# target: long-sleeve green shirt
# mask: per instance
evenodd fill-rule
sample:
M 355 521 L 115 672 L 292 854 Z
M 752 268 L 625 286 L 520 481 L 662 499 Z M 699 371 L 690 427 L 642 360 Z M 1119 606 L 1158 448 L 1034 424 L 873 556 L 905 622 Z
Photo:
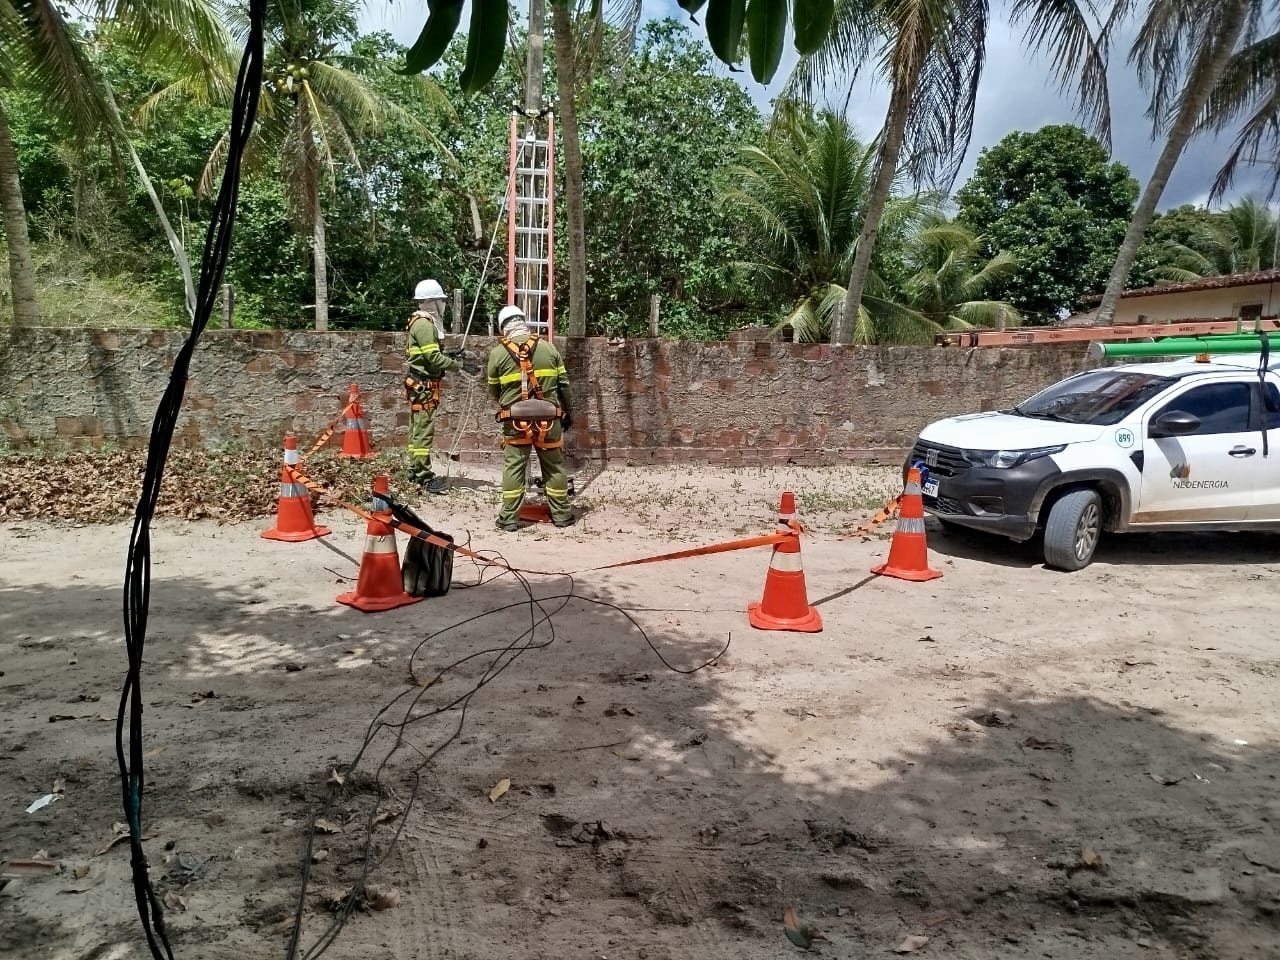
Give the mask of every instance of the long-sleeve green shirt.
M 443 353 L 434 322 L 429 314 L 417 312 L 410 318 L 406 347 L 406 355 L 409 363 L 415 370 L 416 375 L 425 380 L 440 380 L 446 372 L 460 369 L 460 364 Z
M 556 348 L 545 340 L 539 339 L 530 358 L 537 379 L 545 399 L 558 405 L 566 414 L 572 411 L 570 381 L 563 359 Z M 491 350 L 487 366 L 488 390 L 491 397 L 502 407 L 507 407 L 520 399 L 520 364 L 506 348 L 499 344 Z M 522 335 L 511 339 L 518 347 L 527 341 L 529 335 Z

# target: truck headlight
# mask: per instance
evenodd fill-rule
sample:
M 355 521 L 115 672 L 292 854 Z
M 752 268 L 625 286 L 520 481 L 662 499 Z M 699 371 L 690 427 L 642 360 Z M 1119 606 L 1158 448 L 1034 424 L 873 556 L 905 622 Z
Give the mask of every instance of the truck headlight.
M 1061 452 L 1066 448 L 1064 444 L 1017 450 L 980 451 L 970 450 L 963 452 L 964 458 L 971 466 L 1002 469 L 1017 467 L 1029 461 Z

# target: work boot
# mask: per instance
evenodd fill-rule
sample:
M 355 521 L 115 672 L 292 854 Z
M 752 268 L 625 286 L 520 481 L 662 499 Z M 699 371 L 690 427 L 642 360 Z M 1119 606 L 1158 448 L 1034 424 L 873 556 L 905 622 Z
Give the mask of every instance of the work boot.
M 448 488 L 447 482 L 444 477 L 433 476 L 422 483 L 423 488 L 429 493 L 438 495 L 445 493 Z
M 555 527 L 560 528 L 566 528 L 572 526 L 576 523 L 576 517 L 572 515 L 563 519 L 558 519 L 553 521 Z
M 523 525 L 520 521 L 509 521 L 505 522 L 499 521 L 497 524 L 497 528 L 505 532 L 516 532 L 522 529 Z

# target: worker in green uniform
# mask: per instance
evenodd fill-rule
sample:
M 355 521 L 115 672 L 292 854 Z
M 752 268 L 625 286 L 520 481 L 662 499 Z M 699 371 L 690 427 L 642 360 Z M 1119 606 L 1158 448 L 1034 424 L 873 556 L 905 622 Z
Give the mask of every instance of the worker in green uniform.
M 547 503 L 555 526 L 565 528 L 576 522 L 568 500 L 568 482 L 564 464 L 563 435 L 572 425 L 572 406 L 569 377 L 558 349 L 529 331 L 524 311 L 511 304 L 501 309 L 498 319 L 500 342 L 490 352 L 487 368 L 488 387 L 491 398 L 499 404 L 498 420 L 504 425 L 502 503 L 496 525 L 505 532 L 520 529 L 519 512 L 525 496 L 527 466 L 531 449 L 537 450 Z
M 442 351 L 441 342 L 444 335 L 443 308 L 446 299 L 441 285 L 433 279 L 426 279 L 417 284 L 414 295 L 418 307 L 407 322 L 406 354 L 410 373 L 405 377 L 404 390 L 411 412 L 408 450 L 411 462 L 409 479 L 421 485 L 430 493 L 443 493 L 446 488 L 445 478 L 435 476 L 431 464 L 431 450 L 435 432 L 434 415 L 440 401 L 441 381 L 447 372 L 459 370 L 463 364 Z

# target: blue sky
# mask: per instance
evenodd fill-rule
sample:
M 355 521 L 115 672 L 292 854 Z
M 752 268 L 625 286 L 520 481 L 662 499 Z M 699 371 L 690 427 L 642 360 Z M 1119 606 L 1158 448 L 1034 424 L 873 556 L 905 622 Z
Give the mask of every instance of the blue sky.
M 988 53 L 978 100 L 973 141 L 956 185 L 967 179 L 982 147 L 993 145 L 1012 130 L 1034 130 L 1046 124 L 1078 122 L 1069 100 L 1058 93 L 1049 79 L 1048 70 L 1022 47 L 1021 32 L 994 14 Z M 1113 158 L 1126 164 L 1139 181 L 1146 181 L 1161 146 L 1150 141 L 1150 123 L 1144 115 L 1146 99 L 1132 71 L 1125 65 L 1126 45 L 1112 54 Z M 1182 156 L 1162 199 L 1161 209 L 1184 203 L 1203 203 L 1216 172 L 1230 147 L 1230 135 L 1215 141 L 1206 137 L 1193 142 Z M 406 45 L 415 39 L 427 16 L 426 0 L 370 0 L 361 23 L 366 30 L 385 29 Z M 849 117 L 863 136 L 873 136 L 883 121 L 888 99 L 886 86 L 875 81 L 870 75 L 857 83 L 850 102 Z M 747 72 L 731 74 L 766 112 L 796 57 L 789 43 L 777 76 L 767 88 L 755 82 Z M 688 17 L 673 0 L 643 0 L 646 17 L 671 16 L 688 24 Z M 1252 190 L 1265 196 L 1265 179 L 1244 173 L 1232 195 L 1239 196 Z M 694 37 L 706 44 L 703 27 L 690 25 Z

